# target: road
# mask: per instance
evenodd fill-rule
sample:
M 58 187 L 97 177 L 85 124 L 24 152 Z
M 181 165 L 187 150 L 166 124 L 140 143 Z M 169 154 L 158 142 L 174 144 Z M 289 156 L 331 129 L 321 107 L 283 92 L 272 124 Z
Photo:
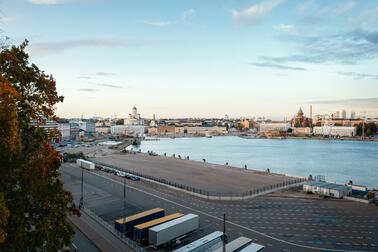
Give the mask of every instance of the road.
M 251 238 L 257 242 L 266 246 L 266 251 L 319 251 L 323 248 L 332 250 L 377 251 L 377 241 L 378 221 L 376 217 L 378 208 L 354 202 L 334 200 L 320 200 L 315 198 L 293 197 L 276 194 L 261 197 L 251 200 L 232 202 L 207 201 L 154 184 L 142 181 L 132 182 L 127 180 L 127 215 L 155 207 L 162 207 L 169 213 L 180 212 L 185 213 L 194 213 L 200 216 L 200 229 L 185 242 L 192 241 L 213 231 L 223 229 L 222 220 L 223 213 L 227 213 L 227 232 L 230 241 L 242 235 Z M 123 188 L 122 179 L 111 175 L 98 172 L 85 172 L 84 201 L 86 206 L 102 218 L 110 223 L 123 216 Z M 81 170 L 72 164 L 62 164 L 62 178 L 66 188 L 73 192 L 75 198 L 79 198 Z

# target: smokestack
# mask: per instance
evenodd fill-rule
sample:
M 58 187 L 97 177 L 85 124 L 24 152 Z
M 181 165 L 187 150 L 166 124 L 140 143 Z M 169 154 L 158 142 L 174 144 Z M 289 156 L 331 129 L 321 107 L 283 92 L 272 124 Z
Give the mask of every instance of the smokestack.
M 312 105 L 310 105 L 310 118 L 311 120 L 313 115 L 312 114 Z

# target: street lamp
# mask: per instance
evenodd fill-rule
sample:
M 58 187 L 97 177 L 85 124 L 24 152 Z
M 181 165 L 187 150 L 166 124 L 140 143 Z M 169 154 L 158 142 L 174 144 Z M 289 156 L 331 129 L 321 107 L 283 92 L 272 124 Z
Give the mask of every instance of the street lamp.
M 123 222 L 125 225 L 126 219 L 126 175 L 124 176 L 123 187 L 123 204 L 124 218 Z M 124 233 L 126 237 L 126 232 L 124 232 Z
M 84 172 L 83 168 L 81 168 L 82 172 L 81 177 L 81 194 L 80 198 L 79 209 L 80 209 L 82 208 L 84 203 L 83 200 L 83 176 Z
M 223 217 L 223 252 L 226 252 L 227 234 L 226 236 L 226 214 L 224 214 Z

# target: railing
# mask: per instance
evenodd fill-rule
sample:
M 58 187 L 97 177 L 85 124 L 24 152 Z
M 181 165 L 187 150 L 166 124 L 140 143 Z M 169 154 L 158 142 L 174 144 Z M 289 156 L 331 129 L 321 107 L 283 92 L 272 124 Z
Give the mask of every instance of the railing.
M 124 234 L 116 230 L 113 226 L 106 222 L 100 217 L 93 212 L 88 208 L 84 207 L 82 207 L 81 210 L 83 212 L 92 218 L 109 231 L 114 235 L 121 240 L 134 251 L 139 252 L 146 252 L 146 250 L 139 246 L 137 243 L 130 239 L 126 237 L 125 236 Z
M 135 171 L 122 168 L 102 162 L 91 160 L 91 161 L 103 166 L 109 167 L 118 171 L 122 171 L 134 175 L 138 176 L 144 179 L 148 182 L 153 182 L 169 186 L 173 188 L 188 192 L 193 195 L 198 196 L 204 198 L 216 200 L 241 200 L 246 199 L 272 191 L 277 190 L 282 188 L 286 188 L 307 181 L 307 179 L 303 178 L 298 178 L 284 181 L 280 183 L 265 186 L 257 188 L 247 191 L 239 193 L 231 192 L 213 192 L 185 185 L 149 175 L 143 174 Z

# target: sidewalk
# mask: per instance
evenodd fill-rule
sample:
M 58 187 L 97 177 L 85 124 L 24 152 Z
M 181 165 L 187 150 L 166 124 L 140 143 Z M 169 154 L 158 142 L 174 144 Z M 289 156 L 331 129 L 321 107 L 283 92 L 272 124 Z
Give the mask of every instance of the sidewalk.
M 105 252 L 108 251 L 122 252 L 127 251 L 132 251 L 132 249 L 125 244 L 119 239 L 93 219 L 89 216 L 83 211 L 81 211 L 81 217 L 73 216 L 68 217 L 76 227 L 88 237 L 100 250 Z

